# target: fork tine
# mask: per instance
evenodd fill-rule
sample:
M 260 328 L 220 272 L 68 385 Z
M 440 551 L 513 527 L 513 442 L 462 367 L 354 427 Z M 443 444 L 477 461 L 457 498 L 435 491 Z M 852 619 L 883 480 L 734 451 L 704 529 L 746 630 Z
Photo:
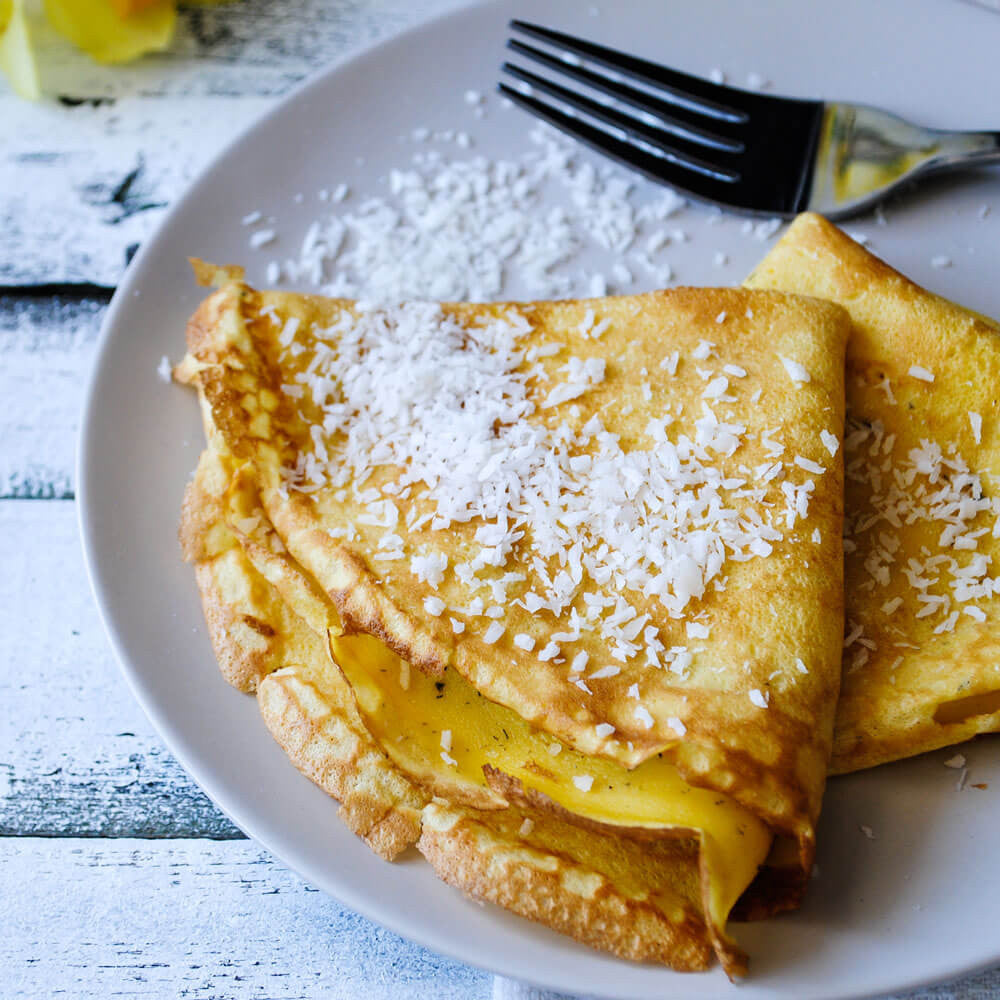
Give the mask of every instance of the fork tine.
M 497 89 L 506 97 L 529 112 L 608 157 L 695 198 L 727 206 L 748 214 L 773 215 L 775 209 L 769 208 L 759 210 L 749 209 L 739 181 L 720 179 L 718 175 L 700 173 L 659 156 L 649 150 L 618 139 L 606 132 L 505 84 L 500 82 Z
M 504 63 L 502 67 L 504 71 L 528 84 L 535 89 L 548 94 L 572 108 L 582 112 L 623 132 L 632 139 L 660 149 L 664 159 L 696 172 L 731 182 L 739 178 L 738 172 L 729 167 L 703 160 L 698 154 L 705 152 L 705 148 L 680 137 L 672 136 L 669 143 L 665 142 L 665 132 L 641 122 L 611 107 L 597 102 L 509 63 Z
M 513 30 L 518 31 L 662 90 L 665 97 L 691 105 L 704 114 L 722 121 L 744 123 L 748 117 L 746 106 L 761 95 L 747 94 L 736 89 L 714 84 L 706 80 L 550 29 L 513 19 L 508 26 Z
M 544 66 L 631 105 L 656 118 L 659 127 L 675 135 L 695 141 L 712 148 L 737 153 L 744 149 L 743 141 L 705 128 L 706 116 L 700 112 L 694 112 L 684 106 L 659 100 L 648 93 L 571 63 L 514 39 L 506 42 L 509 49 Z M 732 126 L 717 119 L 711 119 L 716 126 Z

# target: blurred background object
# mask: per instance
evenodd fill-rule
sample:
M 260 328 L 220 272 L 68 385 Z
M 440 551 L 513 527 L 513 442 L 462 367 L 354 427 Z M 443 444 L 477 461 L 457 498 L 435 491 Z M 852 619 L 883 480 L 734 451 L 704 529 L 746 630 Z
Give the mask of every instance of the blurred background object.
M 45 67 L 50 59 L 64 61 L 66 45 L 74 46 L 98 62 L 110 64 L 130 61 L 151 52 L 161 51 L 171 44 L 177 19 L 177 0 L 0 0 L 0 66 L 16 94 L 29 99 L 39 99 L 44 92 Z M 229 2 L 225 0 L 200 0 L 207 5 Z

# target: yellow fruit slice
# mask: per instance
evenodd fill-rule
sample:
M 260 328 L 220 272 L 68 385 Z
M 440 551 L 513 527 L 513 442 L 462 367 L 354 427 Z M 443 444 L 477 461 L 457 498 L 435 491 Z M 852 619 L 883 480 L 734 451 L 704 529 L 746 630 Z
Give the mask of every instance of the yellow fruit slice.
M 176 9 L 173 0 L 154 0 L 147 2 L 140 0 L 45 0 L 46 15 L 55 29 L 100 63 L 115 63 L 129 61 L 149 52 L 162 50 L 169 45 L 176 21 Z M 119 9 L 128 7 L 136 12 L 120 17 Z
M 22 0 L 0 0 L 0 68 L 17 94 L 28 99 L 38 99 L 41 95 L 38 70 L 32 46 L 31 32 Z

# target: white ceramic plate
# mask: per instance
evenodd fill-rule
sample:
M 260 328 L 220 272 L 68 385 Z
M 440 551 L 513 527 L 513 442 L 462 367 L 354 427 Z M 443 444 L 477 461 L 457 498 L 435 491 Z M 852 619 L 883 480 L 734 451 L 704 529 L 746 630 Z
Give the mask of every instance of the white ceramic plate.
M 517 155 L 528 146 L 526 117 L 489 99 L 481 121 L 462 98 L 468 88 L 492 91 L 508 18 L 520 14 L 703 74 L 719 66 L 736 85 L 758 72 L 779 92 L 865 100 L 943 127 L 1000 127 L 1000 15 L 946 0 L 843 0 L 821 7 L 790 0 L 761 5 L 710 0 L 634 2 L 602 13 L 572 0 L 533 0 L 532 4 L 493 3 L 448 16 L 345 61 L 298 91 L 225 152 L 188 191 L 135 261 L 109 310 L 86 406 L 79 461 L 81 527 L 93 585 L 109 635 L 135 693 L 172 750 L 203 788 L 239 825 L 308 879 L 346 904 L 414 940 L 461 960 L 567 992 L 618 997 L 732 997 L 733 989 L 718 971 L 686 977 L 609 958 L 493 908 L 480 908 L 437 881 L 420 859 L 384 864 L 338 822 L 333 802 L 294 770 L 263 728 L 254 701 L 226 687 L 214 665 L 191 572 L 180 560 L 175 530 L 182 492 L 203 445 L 193 394 L 156 381 L 160 356 L 181 357 L 185 321 L 203 294 L 192 282 L 186 259 L 190 253 L 221 262 L 248 262 L 251 280 L 262 281 L 266 251 L 249 251 L 241 216 L 254 209 L 279 217 L 280 242 L 269 250 L 290 252 L 321 207 L 315 192 L 347 180 L 357 196 L 383 191 L 387 169 L 406 164 L 415 147 L 402 140 L 417 126 L 466 128 L 480 153 Z M 1000 742 L 985 739 L 966 748 L 972 782 L 987 782 L 990 790 L 958 789 L 945 752 L 830 783 L 820 829 L 819 876 L 798 914 L 734 929 L 752 957 L 752 975 L 740 989 L 741 997 L 842 998 L 907 989 L 1000 961 L 1000 860 L 995 833 L 1000 826 Z M 922 283 L 985 313 L 1000 315 L 1000 173 L 984 172 L 893 203 L 888 227 L 866 218 L 848 228 L 869 234 L 876 251 Z M 691 235 L 667 257 L 684 283 L 737 283 L 762 255 L 767 244 L 741 233 L 741 221 L 692 206 L 671 222 Z M 952 259 L 950 268 L 931 266 L 939 254 Z M 609 256 L 596 254 L 592 266 L 607 267 Z M 638 200 L 654 192 L 638 181 Z M 525 294 L 514 280 L 507 293 Z

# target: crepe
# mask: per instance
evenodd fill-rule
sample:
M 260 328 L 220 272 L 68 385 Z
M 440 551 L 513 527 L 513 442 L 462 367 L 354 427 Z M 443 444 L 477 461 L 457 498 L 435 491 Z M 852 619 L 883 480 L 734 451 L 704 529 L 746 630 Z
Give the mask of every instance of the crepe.
M 702 917 L 696 839 L 686 836 L 647 841 L 619 838 L 586 830 L 533 806 L 484 812 L 434 801 L 396 769 L 364 727 L 340 670 L 324 651 L 324 614 L 336 612 L 331 601 L 315 602 L 310 581 L 287 557 L 262 519 L 253 525 L 253 499 L 246 476 L 234 476 L 221 496 L 207 489 L 223 462 L 207 448 L 187 494 L 182 530 L 186 553 L 194 562 L 215 651 L 227 680 L 244 691 L 255 686 L 261 713 L 270 731 L 299 769 L 341 802 L 340 818 L 387 861 L 415 842 L 448 883 L 625 958 L 666 962 L 678 970 L 707 969 L 712 953 L 711 940 Z M 233 671 L 229 664 L 249 662 L 258 668 L 252 686 L 245 671 Z M 281 644 L 284 656 L 263 652 L 261 635 Z M 197 540 L 226 539 L 224 558 Z M 230 627 L 253 615 L 251 628 Z M 230 622 L 229 630 L 216 628 L 215 622 Z M 677 873 L 689 876 L 678 885 Z
M 918 287 L 818 215 L 801 215 L 748 280 L 746 285 L 819 296 L 841 304 L 850 314 L 855 328 L 847 348 L 847 396 L 845 538 L 846 629 L 843 678 L 831 768 L 834 773 L 852 771 L 921 753 L 1000 729 L 1000 633 L 995 624 L 1000 608 L 995 577 L 1000 545 L 1000 499 L 995 491 L 1000 464 L 996 387 L 1000 382 L 1000 325 Z
M 638 950 L 684 969 L 711 943 L 731 973 L 742 971 L 744 957 L 723 932 L 727 915 L 740 895 L 742 911 L 760 916 L 796 904 L 811 864 L 839 673 L 842 363 L 847 318 L 836 308 L 796 297 L 731 290 L 690 290 L 592 302 L 479 306 L 415 304 L 390 308 L 253 290 L 233 280 L 203 304 L 189 326 L 189 355 L 177 373 L 203 394 L 209 442 L 235 466 L 229 524 L 255 519 L 278 537 L 281 551 L 242 546 L 251 561 L 280 556 L 279 570 L 262 572 L 291 607 L 325 594 L 334 612 L 305 611 L 349 685 L 358 715 L 377 746 L 413 786 L 470 815 L 421 834 L 425 852 L 443 877 L 479 894 L 488 857 L 528 858 L 512 845 L 510 810 L 533 811 L 597 838 L 656 843 L 671 861 L 655 891 L 669 894 L 672 943 Z M 496 889 L 490 898 L 620 953 L 641 957 L 606 933 L 567 922 L 565 906 L 520 905 Z M 745 892 L 777 835 L 774 864 Z M 306 585 L 281 583 L 289 566 Z

